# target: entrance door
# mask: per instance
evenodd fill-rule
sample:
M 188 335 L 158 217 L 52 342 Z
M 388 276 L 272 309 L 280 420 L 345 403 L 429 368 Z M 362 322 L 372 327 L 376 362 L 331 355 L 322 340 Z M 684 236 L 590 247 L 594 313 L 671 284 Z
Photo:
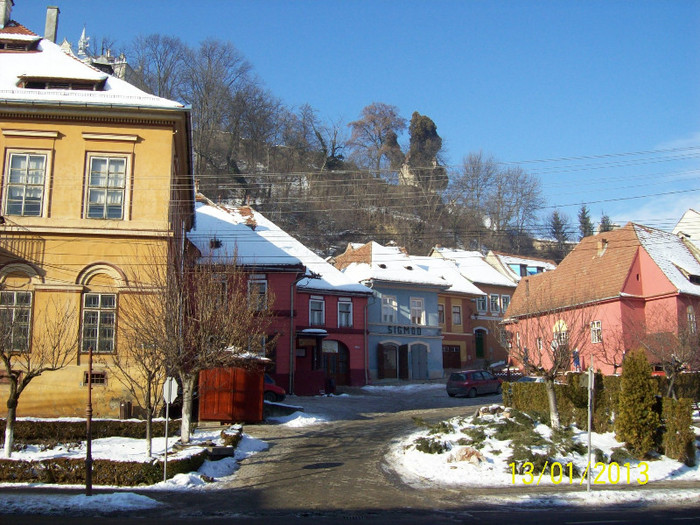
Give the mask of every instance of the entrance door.
M 398 372 L 398 349 L 396 345 L 390 344 L 385 345 L 381 344 L 378 344 L 377 351 L 378 379 L 391 378 L 397 378 Z
M 476 358 L 480 359 L 484 359 L 484 352 L 486 331 L 482 329 L 477 329 L 474 334 L 475 336 L 475 346 Z
M 323 351 L 323 365 L 326 375 L 327 380 L 330 380 L 334 386 L 343 386 L 349 384 L 349 352 L 346 346 L 342 343 L 338 341 L 327 341 L 323 343 L 332 342 L 335 351 L 331 352 Z
M 428 349 L 426 345 L 422 344 L 414 344 L 411 348 L 411 363 L 412 379 L 428 379 L 428 368 L 427 357 Z

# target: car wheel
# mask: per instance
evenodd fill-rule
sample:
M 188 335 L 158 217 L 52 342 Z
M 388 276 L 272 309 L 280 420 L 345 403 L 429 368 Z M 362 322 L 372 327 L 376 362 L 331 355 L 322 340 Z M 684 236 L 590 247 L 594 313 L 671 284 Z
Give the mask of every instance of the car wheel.
M 496 390 L 496 394 L 501 394 L 502 392 L 502 386 L 499 384 Z
M 277 400 L 277 395 L 273 392 L 269 391 L 264 393 L 263 398 L 265 401 L 272 402 L 276 402 Z
M 451 397 L 455 397 L 456 394 L 454 393 L 449 393 L 448 391 L 448 396 Z
M 469 390 L 468 395 L 469 398 L 473 398 L 476 397 L 477 392 L 475 388 L 473 388 Z

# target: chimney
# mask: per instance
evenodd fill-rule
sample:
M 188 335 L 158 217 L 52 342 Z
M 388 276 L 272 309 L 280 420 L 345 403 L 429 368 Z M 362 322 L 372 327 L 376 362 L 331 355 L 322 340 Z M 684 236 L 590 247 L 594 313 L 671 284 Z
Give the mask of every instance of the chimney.
M 55 6 L 48 6 L 47 11 L 44 38 L 51 41 L 55 43 L 56 41 L 58 23 L 58 19 L 60 12 L 59 8 Z
M 10 20 L 11 11 L 13 4 L 14 6 L 13 0 L 0 0 L 0 29 L 4 28 Z

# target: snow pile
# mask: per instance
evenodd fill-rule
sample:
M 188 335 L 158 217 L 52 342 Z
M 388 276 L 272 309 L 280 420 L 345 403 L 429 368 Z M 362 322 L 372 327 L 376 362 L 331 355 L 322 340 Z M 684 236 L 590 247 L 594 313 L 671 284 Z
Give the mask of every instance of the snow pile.
M 526 447 L 532 452 L 549 456 L 561 466 L 533 466 L 530 475 L 521 471 L 524 460 L 514 460 L 514 439 L 501 439 L 498 430 L 506 425 L 516 425 L 508 411 L 494 406 L 490 411 L 498 413 L 464 418 L 454 418 L 429 428 L 423 428 L 395 444 L 386 458 L 404 481 L 414 487 L 438 486 L 479 487 L 516 487 L 525 488 L 538 486 L 579 486 L 585 491 L 587 458 L 587 432 L 573 428 L 569 441 L 569 446 L 552 453 L 553 430 L 544 424 L 534 424 L 529 438 L 531 444 Z M 611 457 L 614 449 L 624 446 L 616 441 L 613 433 L 592 433 L 592 448 L 605 455 L 604 466 L 596 465 L 601 459 L 591 458 L 593 481 L 597 475 L 599 483 L 593 489 L 640 486 L 649 483 L 665 480 L 700 481 L 700 453 L 693 468 L 663 456 L 641 462 L 631 458 L 620 460 L 614 466 Z M 437 453 L 421 452 L 418 448 L 432 451 Z
M 149 497 L 129 492 L 117 492 L 110 494 L 95 494 L 89 497 L 84 495 L 68 495 L 48 496 L 41 494 L 0 494 L 0 513 L 5 514 L 17 513 L 28 514 L 101 514 L 116 511 L 145 510 L 163 505 Z

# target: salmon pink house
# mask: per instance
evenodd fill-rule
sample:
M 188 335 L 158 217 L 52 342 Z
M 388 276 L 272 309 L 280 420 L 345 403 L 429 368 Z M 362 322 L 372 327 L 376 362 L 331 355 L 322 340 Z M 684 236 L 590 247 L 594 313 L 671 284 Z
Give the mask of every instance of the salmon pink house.
M 681 346 L 689 347 L 689 356 L 698 356 L 696 315 L 700 306 L 700 264 L 684 239 L 670 233 L 636 224 L 630 223 L 620 229 L 584 238 L 555 270 L 522 278 L 514 294 L 505 319 L 512 355 L 519 355 L 523 359 L 537 359 L 547 354 L 566 357 L 565 369 L 586 368 L 593 358 L 593 367 L 605 373 L 619 372 L 626 352 L 640 348 L 645 349 L 652 363 L 666 359 L 683 360 Z M 694 366 L 690 359 L 684 365 L 687 369 Z M 664 345 L 655 345 L 653 341 L 664 341 Z M 665 358 L 660 350 L 669 353 Z
M 197 195 L 195 228 L 187 235 L 203 257 L 239 265 L 248 275 L 248 293 L 253 301 L 256 295 L 272 298 L 275 318 L 269 337 L 276 340 L 268 356 L 272 362 L 269 372 L 288 392 L 300 395 L 314 395 L 331 391 L 337 386 L 350 385 L 357 386 L 367 384 L 366 327 L 365 321 L 367 302 L 372 293 L 370 289 L 347 278 L 342 273 L 259 213 L 248 206 L 228 206 L 215 204 L 201 195 Z

